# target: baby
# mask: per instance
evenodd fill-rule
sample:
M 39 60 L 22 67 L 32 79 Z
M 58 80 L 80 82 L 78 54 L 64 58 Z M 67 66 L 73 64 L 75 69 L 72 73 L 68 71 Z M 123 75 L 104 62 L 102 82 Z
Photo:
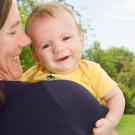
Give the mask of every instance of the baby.
M 21 80 L 24 81 L 35 82 L 43 80 L 70 80 L 80 84 L 86 88 L 101 104 L 106 103 L 109 110 L 105 117 L 100 119 L 95 123 L 95 127 L 93 130 L 93 135 L 115 135 L 117 134 L 114 129 L 119 122 L 123 114 L 124 110 L 125 102 L 124 97 L 120 89 L 117 85 L 98 64 L 94 62 L 81 59 L 83 46 L 84 46 L 84 38 L 83 33 L 72 12 L 69 8 L 64 5 L 57 3 L 50 3 L 39 5 L 35 8 L 29 17 L 26 26 L 26 31 L 28 35 L 32 40 L 32 44 L 31 45 L 33 57 L 38 63 L 38 64 L 27 71 L 23 76 Z

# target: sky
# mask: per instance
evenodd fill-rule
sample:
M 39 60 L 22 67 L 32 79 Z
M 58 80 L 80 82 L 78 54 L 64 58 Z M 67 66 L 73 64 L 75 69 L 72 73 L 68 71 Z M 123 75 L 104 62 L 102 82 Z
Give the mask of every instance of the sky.
M 101 44 L 101 48 L 106 49 L 114 46 L 116 47 L 120 47 L 122 46 L 128 49 L 132 52 L 135 53 L 135 0 L 66 0 L 66 2 L 74 6 L 75 10 L 76 10 L 80 13 L 83 26 L 87 29 L 86 41 L 85 44 L 86 48 L 90 47 L 91 44 L 95 41 L 99 41 Z M 47 0 L 42 0 L 45 1 Z

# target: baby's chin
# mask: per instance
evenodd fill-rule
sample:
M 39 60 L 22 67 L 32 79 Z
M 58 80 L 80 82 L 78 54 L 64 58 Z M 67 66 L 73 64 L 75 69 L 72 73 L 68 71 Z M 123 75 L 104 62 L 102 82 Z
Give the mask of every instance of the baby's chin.
M 75 68 L 67 68 L 63 69 L 59 69 L 55 70 L 57 69 L 53 70 L 48 71 L 54 74 L 66 74 L 71 72 L 77 69 Z

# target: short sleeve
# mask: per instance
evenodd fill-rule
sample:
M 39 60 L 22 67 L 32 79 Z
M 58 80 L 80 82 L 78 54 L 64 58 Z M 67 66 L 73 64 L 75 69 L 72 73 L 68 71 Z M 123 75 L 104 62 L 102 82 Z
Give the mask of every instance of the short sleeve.
M 89 77 L 91 82 L 91 86 L 92 88 L 96 93 L 99 98 L 101 98 L 105 96 L 106 95 L 117 86 L 117 83 L 109 77 L 109 75 L 102 69 L 100 65 L 94 62 L 90 62 L 88 63 L 89 65 Z

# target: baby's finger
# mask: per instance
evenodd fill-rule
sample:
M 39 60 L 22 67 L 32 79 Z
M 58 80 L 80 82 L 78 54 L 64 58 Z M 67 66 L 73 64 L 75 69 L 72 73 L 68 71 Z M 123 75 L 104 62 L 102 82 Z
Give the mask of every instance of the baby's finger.
M 102 133 L 100 128 L 95 128 L 92 130 L 92 134 L 95 135 L 101 135 L 101 133 Z
M 104 122 L 104 121 L 103 117 L 102 119 L 100 119 L 97 121 L 96 121 L 95 125 L 97 128 L 101 126 Z

